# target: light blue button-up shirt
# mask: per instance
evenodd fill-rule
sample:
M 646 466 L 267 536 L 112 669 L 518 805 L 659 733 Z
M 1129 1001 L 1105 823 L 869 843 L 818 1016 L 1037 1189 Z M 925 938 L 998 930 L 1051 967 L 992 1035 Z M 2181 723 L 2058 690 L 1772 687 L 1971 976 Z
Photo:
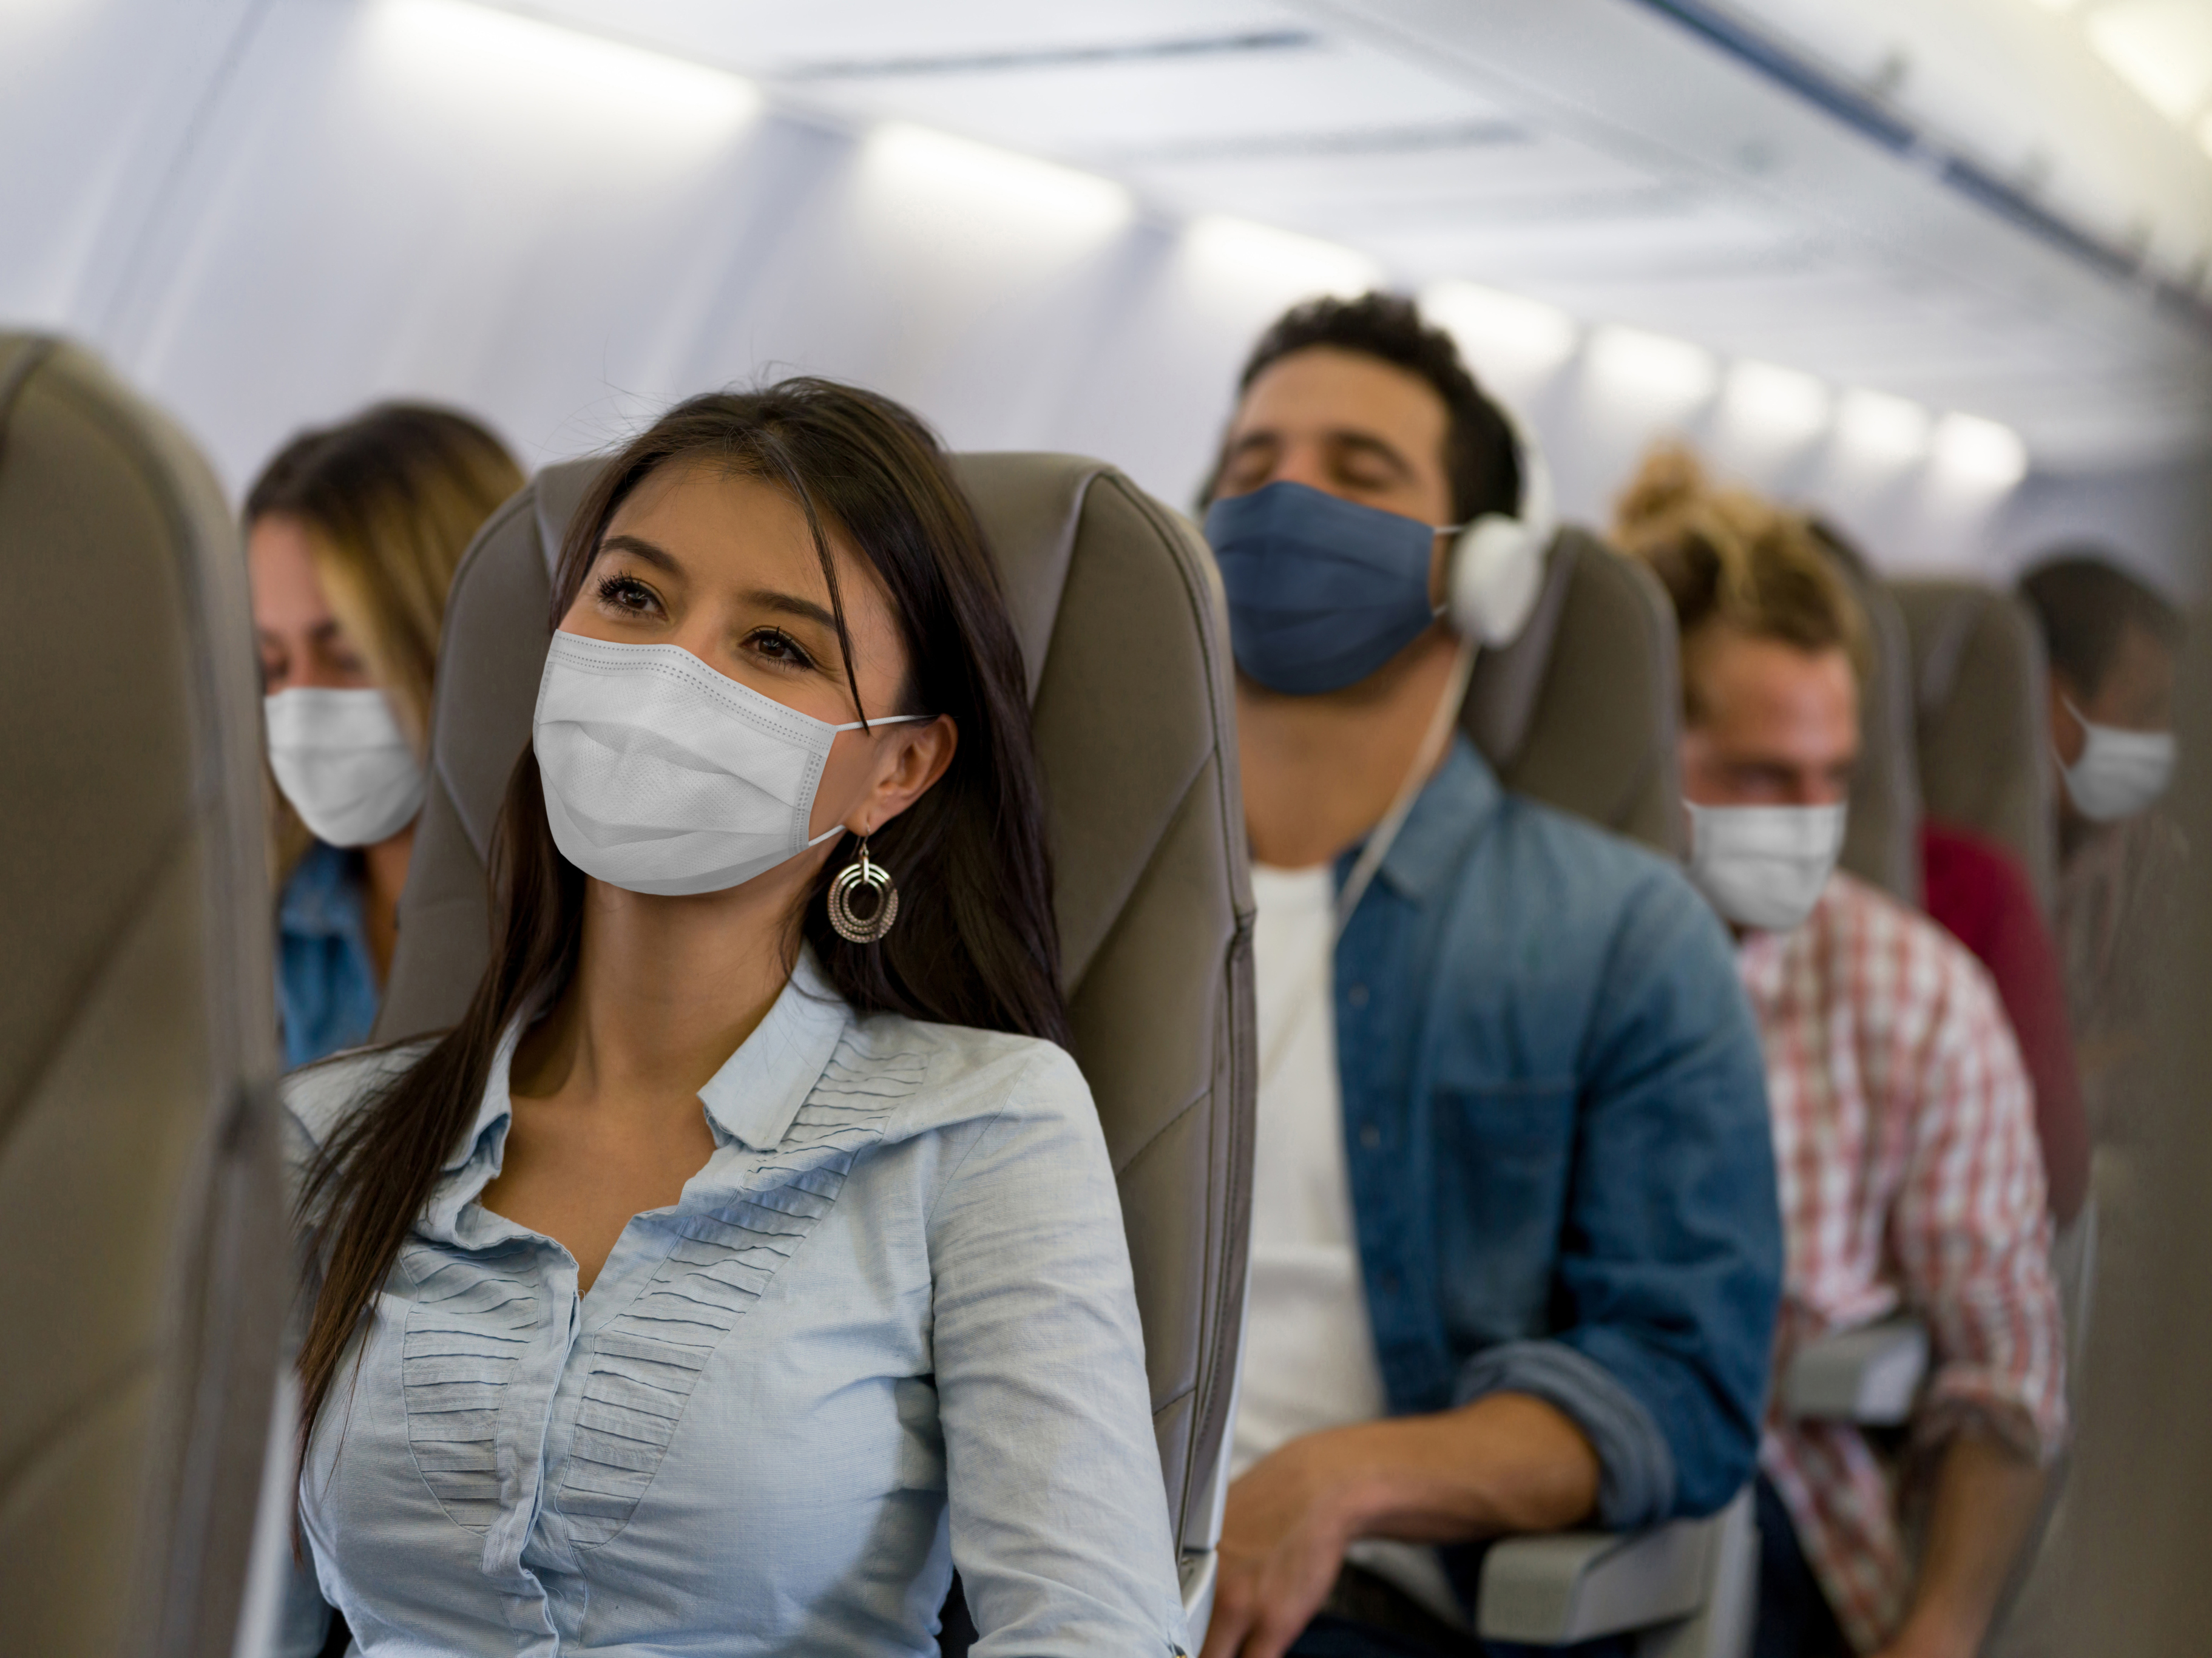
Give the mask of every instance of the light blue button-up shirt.
M 986 1655 L 1170 1655 L 1186 1641 L 1122 1222 L 1103 1139 L 1085 1082 L 1065 1053 L 1044 1042 L 881 1015 L 857 1020 L 805 960 L 767 1017 L 700 1093 L 717 1148 L 675 1206 L 634 1217 L 586 1295 L 568 1251 L 477 1200 L 500 1166 L 512 1115 L 507 1077 L 519 1027 L 500 1046 L 475 1124 L 433 1192 L 321 1414 L 299 1489 L 313 1570 L 294 1586 L 284 1652 L 313 1655 L 334 1605 L 366 1655 L 934 1655 L 937 1614 L 957 1562 Z M 287 1100 L 303 1158 L 383 1079 L 423 1052 L 420 1046 L 345 1057 L 289 1079 Z

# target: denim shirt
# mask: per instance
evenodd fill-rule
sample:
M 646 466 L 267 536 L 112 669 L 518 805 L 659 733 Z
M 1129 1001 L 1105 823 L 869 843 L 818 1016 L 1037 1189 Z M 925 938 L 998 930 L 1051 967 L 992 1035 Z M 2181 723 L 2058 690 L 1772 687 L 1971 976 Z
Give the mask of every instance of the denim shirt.
M 368 1041 L 380 1006 L 380 993 L 366 932 L 365 897 L 358 854 L 316 841 L 296 865 L 279 896 L 277 926 L 276 995 L 283 1063 L 288 1071 Z
M 1431 1412 L 1503 1390 L 1543 1398 L 1584 1430 L 1601 1465 L 1598 1521 L 1621 1529 L 1719 1509 L 1753 1473 L 1782 1276 L 1782 1236 L 1759 1038 L 1718 918 L 1673 866 L 1626 842 L 1507 793 L 1463 738 L 1417 802 L 1338 944 L 1334 986 L 1349 1181 L 1377 1359 L 1393 1413 Z

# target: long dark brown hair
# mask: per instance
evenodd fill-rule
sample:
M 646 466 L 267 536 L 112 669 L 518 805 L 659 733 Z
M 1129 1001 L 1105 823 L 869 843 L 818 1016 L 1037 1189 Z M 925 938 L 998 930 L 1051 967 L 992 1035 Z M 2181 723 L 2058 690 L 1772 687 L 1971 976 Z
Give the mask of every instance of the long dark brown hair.
M 795 935 L 811 947 L 828 981 L 854 1008 L 1067 1042 L 1042 798 L 1021 653 L 978 523 L 933 434 L 908 410 L 880 396 L 816 379 L 794 379 L 756 392 L 699 396 L 672 409 L 605 468 L 571 522 L 554 580 L 550 617 L 556 627 L 579 592 L 614 512 L 648 473 L 676 459 L 702 459 L 786 489 L 805 511 L 830 592 L 848 687 L 857 684 L 829 532 L 834 530 L 866 561 L 889 595 L 911 667 L 899 710 L 951 715 L 959 736 L 950 768 L 932 789 L 872 836 L 872 855 L 904 881 L 897 926 L 875 944 L 848 944 L 829 926 L 823 896 L 841 859 L 831 857 L 807 896 Z M 307 1174 L 297 1216 L 322 1272 L 301 1356 L 302 1448 L 307 1445 L 349 1345 L 445 1164 L 476 1114 L 502 1033 L 567 983 L 580 946 L 585 878 L 553 845 L 535 755 L 526 748 L 510 778 L 493 847 L 494 950 L 461 1021 L 349 1119 Z

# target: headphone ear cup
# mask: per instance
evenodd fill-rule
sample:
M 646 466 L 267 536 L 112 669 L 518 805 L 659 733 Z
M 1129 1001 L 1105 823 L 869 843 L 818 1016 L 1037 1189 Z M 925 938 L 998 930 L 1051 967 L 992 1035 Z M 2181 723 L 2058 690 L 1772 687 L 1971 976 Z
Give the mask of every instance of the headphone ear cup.
M 1510 644 L 1519 634 L 1533 611 L 1542 586 L 1544 546 L 1534 529 L 1518 519 L 1493 514 L 1480 519 L 1461 535 L 1451 561 L 1449 607 L 1454 624 L 1462 635 L 1492 649 Z

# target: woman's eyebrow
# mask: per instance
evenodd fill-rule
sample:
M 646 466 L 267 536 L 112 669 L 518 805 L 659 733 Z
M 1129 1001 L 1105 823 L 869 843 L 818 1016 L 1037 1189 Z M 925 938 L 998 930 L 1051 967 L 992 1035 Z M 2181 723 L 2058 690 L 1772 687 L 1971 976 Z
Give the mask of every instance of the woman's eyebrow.
M 756 588 L 742 595 L 745 603 L 767 610 L 811 621 L 835 632 L 836 618 L 829 609 L 812 600 L 793 594 L 776 590 Z
M 674 556 L 655 544 L 635 535 L 618 533 L 604 537 L 599 546 L 599 552 L 624 551 L 672 575 L 680 575 L 684 572 Z

